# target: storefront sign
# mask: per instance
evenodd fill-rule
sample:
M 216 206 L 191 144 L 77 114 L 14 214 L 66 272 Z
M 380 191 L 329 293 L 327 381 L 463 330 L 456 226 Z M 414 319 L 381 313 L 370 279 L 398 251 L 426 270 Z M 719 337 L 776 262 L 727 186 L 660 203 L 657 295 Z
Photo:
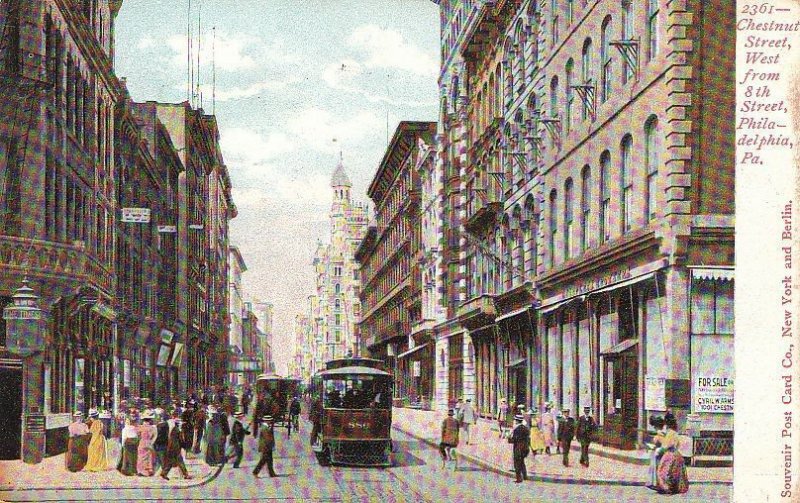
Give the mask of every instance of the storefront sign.
M 419 361 L 413 361 L 412 364 L 412 372 L 414 377 L 420 377 L 421 375 L 421 362 Z
M 167 329 L 162 329 L 160 333 L 161 339 L 163 343 L 167 344 L 171 344 L 173 340 L 174 336 L 174 333 Z
M 159 233 L 176 233 L 178 228 L 174 225 L 158 225 L 157 228 Z
M 707 413 L 734 413 L 734 379 L 729 377 L 709 376 L 695 376 L 693 382 L 694 412 Z
M 652 411 L 666 411 L 666 378 L 662 377 L 646 376 L 645 381 L 645 409 Z
M 584 294 L 631 278 L 631 271 L 626 269 L 627 270 L 616 271 L 606 275 L 588 280 L 572 286 L 567 287 L 564 291 L 564 297 L 566 298 Z
M 162 344 L 160 347 L 156 363 L 157 366 L 166 366 L 169 358 L 171 347 L 167 345 Z
M 179 343 L 175 343 L 173 354 L 171 361 L 171 366 L 176 367 L 180 367 L 182 351 L 185 344 Z
M 121 221 L 128 223 L 150 223 L 150 208 L 121 208 L 122 214 Z
M 131 380 L 131 372 L 130 361 L 124 358 L 123 363 L 123 386 L 129 389 Z

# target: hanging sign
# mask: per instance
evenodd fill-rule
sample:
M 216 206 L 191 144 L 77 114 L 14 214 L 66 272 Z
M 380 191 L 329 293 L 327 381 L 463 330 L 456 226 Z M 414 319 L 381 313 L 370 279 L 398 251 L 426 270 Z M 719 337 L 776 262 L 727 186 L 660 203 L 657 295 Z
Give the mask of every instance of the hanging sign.
M 176 233 L 178 228 L 174 225 L 158 225 L 157 228 L 159 233 Z
M 646 376 L 645 381 L 645 409 L 651 411 L 666 411 L 666 378 L 662 377 Z
M 122 217 L 120 221 L 130 223 L 150 223 L 150 208 L 122 208 Z

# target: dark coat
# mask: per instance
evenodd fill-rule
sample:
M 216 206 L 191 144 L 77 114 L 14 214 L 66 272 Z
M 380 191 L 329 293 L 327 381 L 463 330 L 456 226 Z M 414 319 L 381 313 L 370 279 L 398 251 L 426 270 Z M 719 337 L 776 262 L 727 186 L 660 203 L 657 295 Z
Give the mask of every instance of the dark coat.
M 165 421 L 163 422 L 159 422 L 156 426 L 157 431 L 157 435 L 154 444 L 154 449 L 158 451 L 166 450 L 168 442 L 169 432 L 169 424 Z
M 230 442 L 236 445 L 242 445 L 245 435 L 251 434 L 249 430 L 245 429 L 241 421 L 236 419 L 233 424 L 232 433 L 230 438 Z
M 562 442 L 571 442 L 575 436 L 575 419 L 571 417 L 565 418 L 559 422 L 558 433 L 558 440 Z
M 259 451 L 263 453 L 274 450 L 275 442 L 274 438 L 273 425 L 262 425 L 259 436 Z
M 509 439 L 509 443 L 513 443 L 513 453 L 514 457 L 525 457 L 529 454 L 530 436 L 530 429 L 524 424 L 519 424 L 513 428 L 511 437 Z
M 165 454 L 165 461 L 174 462 L 182 458 L 181 448 L 182 450 L 182 431 L 180 426 L 176 425 L 170 430 L 168 438 L 167 447 Z
M 594 420 L 590 415 L 589 417 L 581 416 L 578 421 L 576 437 L 580 443 L 588 443 L 593 441 L 595 432 L 597 427 Z
M 228 436 L 231 432 L 228 420 L 228 416 L 224 413 L 220 414 L 221 427 L 223 436 Z

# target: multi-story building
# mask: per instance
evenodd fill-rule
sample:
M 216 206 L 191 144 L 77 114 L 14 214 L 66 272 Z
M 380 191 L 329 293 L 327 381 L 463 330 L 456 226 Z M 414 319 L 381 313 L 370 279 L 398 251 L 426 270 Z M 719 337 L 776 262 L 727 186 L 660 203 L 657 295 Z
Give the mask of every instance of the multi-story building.
M 467 329 L 476 351 L 476 398 L 481 413 L 492 413 L 501 396 L 539 406 L 548 401 L 575 411 L 589 405 L 601 424 L 601 442 L 621 448 L 640 446 L 649 416 L 671 410 L 684 428 L 693 413 L 701 434 L 718 453 L 731 452 L 733 386 L 714 391 L 702 387 L 708 376 L 732 384 L 733 369 L 716 367 L 714 354 L 733 354 L 733 169 L 734 60 L 732 52 L 709 47 L 734 47 L 734 4 L 709 8 L 701 1 L 679 2 L 609 0 L 588 2 L 441 2 L 443 51 L 442 88 L 443 135 L 440 146 L 445 172 L 443 258 L 457 242 L 448 232 L 448 217 L 459 207 L 462 226 L 458 247 L 464 274 L 454 282 L 465 291 L 455 317 Z M 448 173 L 459 173 L 465 196 L 454 206 L 448 199 Z M 704 404 L 712 392 L 723 398 L 715 409 Z
M 229 252 L 229 303 L 230 321 L 228 346 L 229 350 L 228 367 L 228 383 L 234 387 L 238 386 L 242 377 L 236 363 L 236 356 L 243 353 L 243 328 L 244 300 L 242 290 L 242 275 L 248 268 L 237 246 L 231 245 Z
M 384 359 L 395 374 L 395 397 L 429 407 L 433 399 L 433 351 L 432 328 L 424 326 L 422 314 L 422 259 L 424 252 L 421 245 L 421 202 L 422 190 L 419 166 L 420 144 L 432 144 L 436 131 L 436 123 L 403 121 L 398 126 L 369 187 L 368 194 L 375 204 L 375 223 L 370 226 L 356 253 L 356 259 L 360 265 L 362 287 L 361 298 L 364 309 L 359 328 L 365 344 L 373 356 Z
M 260 356 L 262 360 L 262 368 L 265 373 L 275 372 L 275 367 L 273 359 L 273 313 L 274 307 L 272 303 L 256 300 L 252 303 L 254 312 L 258 319 L 258 324 L 260 347 Z
M 352 185 L 340 160 L 332 176 L 331 185 L 333 192 L 333 200 L 330 213 L 331 236 L 328 244 L 319 244 L 313 262 L 316 274 L 316 294 L 319 301 L 320 321 L 317 326 L 323 342 L 322 362 L 343 357 L 349 354 L 359 355 L 360 345 L 356 338 L 355 326 L 361 315 L 361 306 L 359 298 L 360 284 L 354 254 L 364 234 L 367 224 L 367 209 L 364 204 L 352 201 L 350 193 Z
M 0 131 L 0 305 L 6 307 L 26 277 L 44 312 L 42 325 L 47 343 L 31 355 L 8 351 L 17 334 L 8 333 L 6 322 L 0 322 L 0 387 L 13 391 L 2 396 L 0 457 L 37 462 L 45 451 L 54 453 L 64 449 L 69 416 L 76 404 L 86 407 L 111 407 L 115 402 L 114 375 L 119 370 L 114 361 L 116 335 L 114 254 L 116 209 L 115 197 L 114 110 L 122 88 L 112 70 L 114 21 L 121 1 L 86 2 L 77 8 L 56 0 L 34 1 L 10 0 L 0 6 L 0 112 L 6 125 Z

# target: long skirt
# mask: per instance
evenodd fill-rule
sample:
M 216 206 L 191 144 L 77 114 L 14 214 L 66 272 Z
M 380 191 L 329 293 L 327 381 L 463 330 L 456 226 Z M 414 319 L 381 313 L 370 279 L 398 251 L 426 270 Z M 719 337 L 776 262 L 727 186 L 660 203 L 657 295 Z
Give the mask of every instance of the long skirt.
M 88 448 L 91 435 L 89 434 L 72 437 L 69 437 L 67 450 L 65 458 L 66 469 L 71 472 L 77 472 L 82 470 L 86 466 L 88 455 Z
M 669 449 L 662 456 L 658 466 L 656 488 L 659 492 L 667 494 L 682 494 L 688 492 L 688 479 L 682 454 L 674 449 Z
M 656 448 L 652 449 L 650 453 L 650 461 L 648 471 L 648 487 L 656 487 L 658 483 L 658 470 L 659 462 L 661 458 L 663 450 L 657 446 Z
M 89 444 L 87 463 L 84 470 L 91 471 L 104 471 L 109 469 L 109 465 L 108 461 L 106 439 L 102 434 L 95 434 L 92 438 Z
M 538 427 L 534 425 L 530 431 L 530 448 L 534 453 L 538 451 L 543 451 L 546 446 L 544 435 Z
M 122 447 L 122 451 L 117 468 L 123 475 L 132 476 L 137 474 L 138 446 L 139 441 L 138 438 L 127 438 Z
M 155 450 L 151 447 L 141 447 L 138 449 L 137 472 L 140 474 L 146 476 L 151 476 L 155 474 L 155 457 L 156 459 Z
M 206 463 L 211 466 L 221 464 L 225 461 L 224 446 L 225 439 L 222 433 L 222 429 L 220 425 L 209 425 L 206 434 L 206 439 L 207 443 L 205 459 Z

